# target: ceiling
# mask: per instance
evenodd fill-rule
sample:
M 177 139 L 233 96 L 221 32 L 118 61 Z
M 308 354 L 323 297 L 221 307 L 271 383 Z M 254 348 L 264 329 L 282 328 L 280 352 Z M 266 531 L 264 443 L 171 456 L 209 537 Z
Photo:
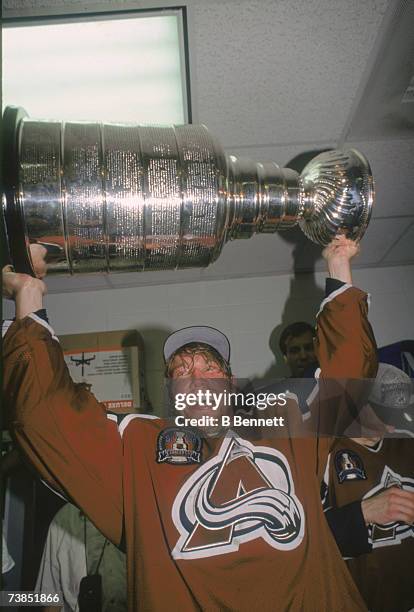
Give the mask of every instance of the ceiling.
M 301 154 L 329 148 L 354 146 L 369 158 L 376 185 L 376 202 L 357 265 L 363 267 L 414 264 L 414 95 L 409 102 L 401 102 L 414 73 L 414 1 L 407 0 L 187 0 L 193 121 L 206 124 L 219 139 L 227 152 L 250 157 L 258 161 L 272 160 L 283 166 L 295 164 Z M 320 249 L 308 241 L 297 229 L 273 235 L 256 235 L 248 241 L 238 240 L 226 245 L 219 259 L 207 269 L 75 277 L 70 282 L 70 291 L 284 273 L 310 270 L 321 267 Z M 178 5 L 170 1 L 108 1 L 93 2 L 74 0 L 3 0 L 4 18 L 94 11 Z M 69 290 L 67 278 L 51 277 L 48 283 L 50 293 Z

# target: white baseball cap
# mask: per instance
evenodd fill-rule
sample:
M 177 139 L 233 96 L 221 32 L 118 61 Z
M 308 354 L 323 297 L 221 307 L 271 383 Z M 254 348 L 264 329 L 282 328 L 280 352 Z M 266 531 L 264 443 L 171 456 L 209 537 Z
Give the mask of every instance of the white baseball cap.
M 230 357 L 230 344 L 228 338 L 221 332 L 215 328 L 207 326 L 190 326 L 174 332 L 166 339 L 163 350 L 165 361 L 168 361 L 173 354 L 180 348 L 190 343 L 202 343 L 210 346 L 216 350 L 228 364 Z

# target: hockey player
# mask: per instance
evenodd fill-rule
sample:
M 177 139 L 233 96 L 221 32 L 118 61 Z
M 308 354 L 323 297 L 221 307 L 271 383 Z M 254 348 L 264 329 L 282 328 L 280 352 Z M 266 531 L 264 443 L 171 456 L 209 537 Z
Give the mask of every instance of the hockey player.
M 372 612 L 407 612 L 414 608 L 414 582 L 413 578 L 414 542 L 414 431 L 395 427 L 404 423 L 403 415 L 409 413 L 413 407 L 412 386 L 411 379 L 403 372 L 394 366 L 381 363 L 364 412 L 371 411 L 370 431 L 365 431 L 365 436 L 351 439 L 339 438 L 332 447 L 324 480 L 324 505 L 327 519 L 356 584 Z
M 42 477 L 81 508 L 103 534 L 127 551 L 129 607 L 131 611 L 198 610 L 289 610 L 293 612 L 322 612 L 366 610 L 341 558 L 324 517 L 320 501 L 320 484 L 330 445 L 329 438 L 278 438 L 262 436 L 249 441 L 235 432 L 210 431 L 203 437 L 198 430 L 183 430 L 162 419 L 133 414 L 123 420 L 118 432 L 117 424 L 106 418 L 105 410 L 90 392 L 75 385 L 69 376 L 59 343 L 42 310 L 44 282 L 6 269 L 3 282 L 6 294 L 16 301 L 16 320 L 8 329 L 4 342 L 5 363 L 4 374 L 5 391 L 18 441 Z M 351 286 L 350 260 L 358 252 L 358 245 L 342 236 L 334 240 L 324 251 L 331 279 L 318 321 L 317 351 L 322 377 L 374 377 L 376 370 L 375 342 L 367 317 L 367 294 Z M 167 340 L 164 350 L 169 376 L 178 381 L 211 378 L 225 381 L 231 376 L 227 338 L 219 332 L 207 336 L 198 328 L 188 328 L 186 337 L 180 331 Z

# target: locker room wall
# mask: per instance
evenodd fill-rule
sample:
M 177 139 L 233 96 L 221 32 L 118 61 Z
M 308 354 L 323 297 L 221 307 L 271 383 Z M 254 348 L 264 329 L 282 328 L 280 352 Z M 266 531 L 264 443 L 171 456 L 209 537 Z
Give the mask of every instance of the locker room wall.
M 142 334 L 145 344 L 147 389 L 155 411 L 159 413 L 162 402 L 162 386 L 163 366 L 161 358 L 162 343 L 168 333 L 178 328 L 194 324 L 204 324 L 218 327 L 228 335 L 232 348 L 232 366 L 236 376 L 262 379 L 287 373 L 279 354 L 273 352 L 281 327 L 294 320 L 303 319 L 312 322 L 323 296 L 325 275 L 319 273 L 315 276 L 308 274 L 298 275 L 294 280 L 289 275 L 242 278 L 226 280 L 157 285 L 113 290 L 52 294 L 45 298 L 51 323 L 58 334 L 63 334 L 124 329 L 136 329 Z M 371 293 L 370 318 L 379 346 L 414 337 L 413 313 L 414 309 L 414 266 L 395 266 L 397 267 L 357 269 L 354 273 L 354 284 Z M 11 305 L 6 303 L 4 314 L 13 312 Z

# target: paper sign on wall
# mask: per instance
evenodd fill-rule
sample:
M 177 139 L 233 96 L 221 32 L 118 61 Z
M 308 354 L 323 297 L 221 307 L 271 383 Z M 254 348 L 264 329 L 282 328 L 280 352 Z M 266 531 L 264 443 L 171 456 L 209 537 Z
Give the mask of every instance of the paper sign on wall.
M 91 390 L 98 400 L 104 404 L 107 409 L 117 412 L 128 412 L 141 411 L 146 408 L 144 385 L 144 358 L 142 341 L 138 332 L 102 332 L 94 334 L 79 334 L 60 337 L 64 352 L 65 360 L 72 378 L 76 382 L 91 385 Z

